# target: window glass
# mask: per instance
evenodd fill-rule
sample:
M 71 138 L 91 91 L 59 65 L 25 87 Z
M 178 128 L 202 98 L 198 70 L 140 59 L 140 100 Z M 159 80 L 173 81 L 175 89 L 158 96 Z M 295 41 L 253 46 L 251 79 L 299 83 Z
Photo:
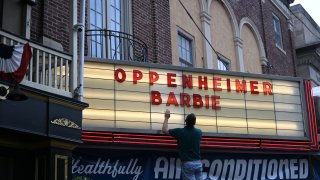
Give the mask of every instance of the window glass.
M 275 42 L 276 46 L 282 49 L 283 48 L 282 37 L 281 30 L 281 26 L 279 18 L 274 15 L 273 16 L 273 23 L 275 34 Z
M 193 66 L 192 53 L 192 40 L 188 38 L 180 33 L 178 33 L 178 48 L 179 56 L 180 66 L 187 67 L 191 67 Z
M 110 58 L 114 59 L 116 57 L 120 58 L 121 57 L 127 58 L 131 55 L 124 55 L 123 53 L 128 51 L 127 49 L 132 47 L 125 46 L 124 41 L 128 41 L 120 37 L 120 33 L 116 33 L 111 31 L 116 31 L 127 33 L 130 32 L 130 24 L 125 24 L 131 22 L 127 20 L 129 18 L 130 13 L 128 5 L 131 5 L 130 0 L 89 0 L 90 4 L 89 18 L 90 30 L 102 30 L 106 29 L 110 31 L 110 36 L 104 36 L 103 32 L 93 31 L 90 33 L 90 37 L 89 41 L 90 43 L 89 47 L 90 47 L 88 55 L 93 57 Z M 99 41 L 93 36 L 100 36 Z

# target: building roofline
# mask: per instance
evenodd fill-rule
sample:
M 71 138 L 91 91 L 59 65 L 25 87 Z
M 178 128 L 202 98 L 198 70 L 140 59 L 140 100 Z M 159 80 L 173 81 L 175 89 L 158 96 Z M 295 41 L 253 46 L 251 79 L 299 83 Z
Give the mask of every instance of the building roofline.
M 301 46 L 294 48 L 297 50 L 302 50 L 311 49 L 320 48 L 320 39 L 319 41 L 304 45 L 305 46 Z
M 291 6 L 290 9 L 292 12 L 293 13 L 302 13 L 309 21 L 317 30 L 320 34 L 320 28 L 319 26 L 309 14 L 303 7 L 301 4 L 296 4 L 298 5 Z

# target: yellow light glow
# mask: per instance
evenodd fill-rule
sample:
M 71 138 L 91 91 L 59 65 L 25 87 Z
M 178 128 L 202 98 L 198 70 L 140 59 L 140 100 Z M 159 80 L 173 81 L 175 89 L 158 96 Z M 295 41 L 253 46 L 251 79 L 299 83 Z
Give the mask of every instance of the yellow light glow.
M 170 112 L 174 114 L 179 114 L 183 115 L 184 113 L 184 109 L 179 106 L 178 107 L 174 106 L 173 105 L 169 107 L 165 105 L 167 104 L 163 103 L 159 105 L 152 105 L 151 108 L 151 112 L 160 113 L 165 113 L 163 112 L 167 109 L 170 109 Z
M 99 69 L 110 70 L 114 70 L 114 64 L 110 64 L 97 62 L 85 62 L 84 67 L 85 68 Z
M 154 130 L 161 131 L 162 129 L 163 123 L 152 123 L 151 126 L 152 126 L 151 129 Z M 176 124 L 168 123 L 168 127 L 169 129 L 178 128 L 182 128 L 185 126 L 182 124 Z
M 304 137 L 305 135 L 304 136 L 304 131 L 300 131 L 286 130 L 277 130 L 277 135 L 280 136 L 289 136 L 300 137 Z
M 87 98 L 104 99 L 108 99 L 113 100 L 114 98 L 114 90 L 97 89 L 85 88 L 84 89 L 84 97 Z
M 169 123 L 182 124 L 183 126 L 184 122 L 184 116 L 179 114 L 171 114 L 171 116 L 169 122 Z M 151 122 L 159 123 L 162 124 L 164 120 L 164 114 L 162 113 L 152 113 L 151 116 Z
M 121 101 L 116 101 L 116 110 L 120 110 L 124 111 L 128 110 L 133 111 L 150 112 L 150 103 L 140 102 Z
M 268 102 L 273 103 L 273 96 L 271 95 L 264 95 L 262 91 L 260 91 L 260 93 L 258 95 L 246 94 L 246 100 L 249 101 L 255 101 L 264 102 Z
M 197 115 L 196 118 L 196 124 L 199 125 L 205 125 L 216 126 L 217 124 L 216 117 L 201 116 Z
M 298 121 L 303 122 L 302 114 L 300 113 L 296 113 L 280 112 L 276 112 L 276 116 L 277 120 L 295 121 Z
M 264 110 L 270 110 L 274 111 L 274 104 L 271 102 L 266 102 L 250 101 L 246 101 L 246 108 L 249 109 Z
M 281 86 L 297 87 L 299 87 L 299 83 L 297 82 L 288 81 L 280 80 L 272 80 L 272 82 L 274 85 Z
M 273 88 L 273 93 L 276 94 L 294 95 L 298 96 L 299 94 L 300 96 L 300 91 L 298 87 L 294 87 L 280 86 L 274 85 Z
M 268 111 L 252 110 L 247 110 L 247 118 L 260 119 L 275 119 L 275 115 L 274 111 Z
M 275 129 L 276 129 L 276 124 L 275 120 L 268 120 L 252 119 L 248 119 L 248 127 L 259 128 Z
M 157 91 L 161 92 L 161 94 L 165 95 L 166 93 L 166 95 L 170 93 L 171 92 L 173 92 L 178 95 L 176 96 L 177 98 L 180 94 L 180 92 L 183 92 L 182 86 L 178 86 L 174 88 L 170 87 L 166 86 L 168 85 L 163 85 L 155 84 L 151 86 L 150 87 L 150 91 Z
M 277 133 L 276 129 L 260 129 L 248 128 L 249 134 L 258 135 L 277 135 Z
M 247 123 L 246 119 L 236 118 L 229 118 L 221 117 L 217 117 L 217 125 L 220 126 L 236 127 L 247 127 Z
M 183 90 L 184 93 L 188 93 L 191 97 L 193 94 L 198 94 L 202 96 L 203 97 L 206 95 L 213 96 L 211 95 L 215 95 L 215 94 L 212 90 L 198 89 L 198 87 L 195 87 L 192 89 L 187 88 Z
M 198 109 L 190 107 L 190 108 L 185 107 L 185 114 L 187 115 L 191 113 L 193 113 L 197 115 L 198 116 L 211 116 L 211 119 L 213 116 L 215 120 L 216 112 L 214 109 L 213 111 L 211 107 L 208 109 L 202 108 L 198 108 Z
M 114 80 L 110 80 L 98 79 L 92 79 L 84 78 L 84 87 L 90 88 L 101 89 L 114 89 Z
M 246 118 L 246 113 L 245 109 L 233 109 L 221 108 L 221 110 L 217 111 L 216 110 L 217 116 L 226 117 L 233 117 L 238 118 L 236 117 L 242 118 Z
M 149 94 L 149 84 L 145 83 L 140 83 L 134 84 L 131 82 L 125 81 L 121 83 L 115 83 L 115 86 L 116 90 L 129 91 L 144 92 L 148 92 Z
M 145 122 L 150 123 L 150 113 L 138 112 L 122 111 L 117 111 L 115 112 L 116 116 L 116 120 L 128 121 Z
M 290 104 L 280 103 L 275 103 L 275 109 L 276 111 L 291 112 L 301 113 L 301 105 Z
M 112 70 L 96 69 L 94 69 L 84 68 L 84 77 L 87 78 L 92 78 L 105 79 L 109 79 L 114 80 L 114 71 Z
M 148 92 L 144 93 L 138 92 L 120 91 L 116 91 L 115 94 L 116 92 L 116 98 L 117 100 L 130 101 L 135 101 L 146 102 L 150 102 L 150 93 Z
M 105 109 L 114 110 L 114 100 L 108 100 L 92 99 L 88 99 L 84 98 L 84 102 L 88 103 L 89 105 L 90 103 L 90 108 L 93 109 Z
M 300 96 L 285 95 L 281 94 L 275 94 L 274 97 L 274 101 L 277 102 L 289 103 L 296 104 L 301 104 L 301 101 Z
M 116 121 L 116 128 L 123 128 L 138 129 L 148 129 L 149 131 L 150 127 L 150 123 L 138 122 L 134 122 L 120 121 Z
M 289 130 L 303 130 L 304 128 L 303 124 L 301 123 L 303 122 L 298 122 L 282 121 L 277 121 L 277 127 L 278 129 Z
M 85 119 L 83 119 L 83 124 L 82 122 L 83 128 L 83 130 L 101 131 L 105 130 L 107 128 L 114 128 L 115 126 L 115 121 L 101 120 Z
M 215 126 L 210 126 L 198 125 L 197 123 L 196 127 L 201 129 L 203 131 L 201 132 L 205 132 L 216 133 L 217 131 L 217 127 Z
M 218 133 L 225 133 L 240 134 L 248 134 L 247 128 L 239 128 L 223 127 L 218 127 Z
M 92 119 L 109 120 L 114 120 L 114 111 L 112 110 L 100 110 L 90 109 L 88 108 L 83 110 L 83 118 L 86 119 Z
M 237 100 L 223 99 L 218 100 L 220 101 L 220 106 L 223 108 L 233 108 L 244 109 L 245 107 L 245 102 L 242 100 Z
M 215 92 L 215 94 L 213 95 L 220 96 L 221 99 L 236 99 L 243 100 L 245 99 L 245 95 L 242 93 L 236 93 L 236 91 L 226 92 L 228 91 L 218 91 L 220 92 Z

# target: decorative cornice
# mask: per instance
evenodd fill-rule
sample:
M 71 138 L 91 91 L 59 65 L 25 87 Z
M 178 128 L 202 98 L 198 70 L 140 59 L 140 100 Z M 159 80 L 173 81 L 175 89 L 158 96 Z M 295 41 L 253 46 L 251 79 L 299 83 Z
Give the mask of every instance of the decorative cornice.
M 51 123 L 54 124 L 61 126 L 62 126 L 75 129 L 81 129 L 79 125 L 78 125 L 72 121 L 66 118 L 59 118 L 52 120 Z
M 286 19 L 290 19 L 290 14 L 291 16 L 290 10 L 279 0 L 271 0 L 271 1 L 275 6 L 286 18 Z

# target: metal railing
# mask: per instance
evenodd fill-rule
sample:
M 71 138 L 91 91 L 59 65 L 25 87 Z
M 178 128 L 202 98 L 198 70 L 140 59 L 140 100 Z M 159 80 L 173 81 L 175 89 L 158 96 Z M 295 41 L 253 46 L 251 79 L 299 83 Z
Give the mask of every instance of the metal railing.
M 0 30 L 0 42 L 7 45 L 13 45 L 29 43 L 31 47 L 32 51 L 32 57 L 25 76 L 21 84 L 45 91 L 69 97 L 72 97 L 72 83 L 73 79 L 71 71 L 72 60 L 72 56 L 43 46 L 29 41 L 25 39 L 16 36 L 10 33 Z
M 136 38 L 129 34 L 117 31 L 103 29 L 101 30 L 86 30 L 86 38 L 88 43 L 87 50 L 87 56 L 97 58 L 104 58 L 116 60 L 134 61 L 143 62 L 147 62 L 147 45 L 142 41 Z

